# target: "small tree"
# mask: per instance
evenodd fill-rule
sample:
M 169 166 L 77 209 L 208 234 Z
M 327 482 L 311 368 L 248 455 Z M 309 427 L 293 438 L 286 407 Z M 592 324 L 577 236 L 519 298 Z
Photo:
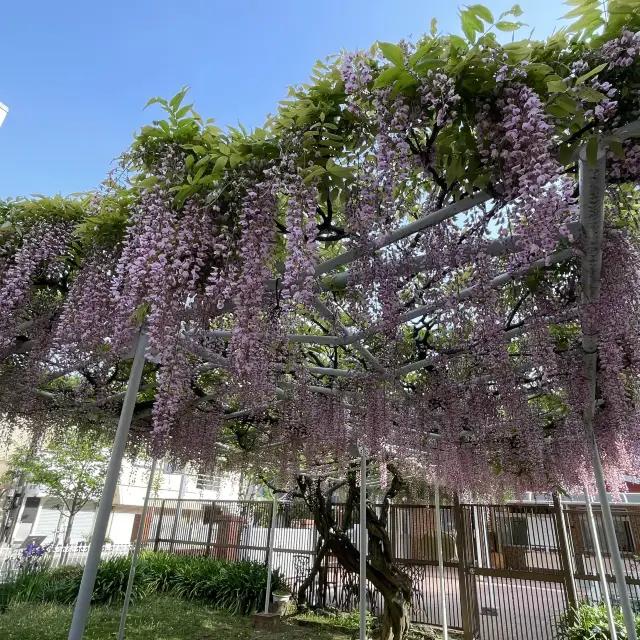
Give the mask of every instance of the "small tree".
M 72 528 L 75 515 L 90 501 L 97 501 L 100 497 L 105 479 L 108 463 L 108 457 L 104 442 L 93 434 L 87 435 L 74 428 L 59 439 L 52 441 L 43 449 L 35 452 L 29 448 L 22 448 L 12 455 L 9 461 L 9 468 L 5 477 L 12 479 L 23 473 L 25 482 L 46 487 L 50 496 L 59 499 L 58 508 L 62 516 L 68 519 L 63 545 L 67 546 L 70 542 Z

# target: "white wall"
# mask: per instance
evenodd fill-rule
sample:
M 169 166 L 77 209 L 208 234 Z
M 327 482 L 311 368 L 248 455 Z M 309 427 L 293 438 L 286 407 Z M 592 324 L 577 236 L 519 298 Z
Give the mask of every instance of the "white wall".
M 107 536 L 115 544 L 130 544 L 135 517 L 135 513 L 121 512 L 113 512 L 111 516 L 109 527 L 107 532 Z

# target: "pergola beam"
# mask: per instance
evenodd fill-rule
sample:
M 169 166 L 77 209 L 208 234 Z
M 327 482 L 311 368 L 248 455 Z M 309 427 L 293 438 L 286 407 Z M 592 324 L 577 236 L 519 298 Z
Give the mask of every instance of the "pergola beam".
M 378 250 L 411 236 L 425 229 L 489 201 L 491 195 L 481 192 L 470 197 L 459 200 L 406 225 L 405 225 L 383 237 L 376 243 L 375 249 Z M 315 268 L 314 275 L 318 277 L 333 270 L 338 267 L 352 262 L 371 251 L 368 247 L 350 250 L 322 263 Z

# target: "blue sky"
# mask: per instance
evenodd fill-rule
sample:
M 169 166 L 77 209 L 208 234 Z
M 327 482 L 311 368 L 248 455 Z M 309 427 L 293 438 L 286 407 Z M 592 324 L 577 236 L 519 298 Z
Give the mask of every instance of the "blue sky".
M 445 32 L 460 32 L 455 4 L 422 0 L 226 0 L 192 0 L 188 2 L 157 0 L 62 0 L 5 1 L 0 11 L 0 99 L 11 111 L 0 130 L 0 198 L 37 193 L 49 195 L 89 190 L 101 182 L 113 158 L 129 145 L 134 131 L 158 115 L 153 109 L 141 110 L 150 96 L 170 97 L 184 85 L 191 85 L 190 98 L 204 118 L 213 117 L 218 125 L 242 123 L 249 127 L 260 125 L 286 93 L 286 86 L 306 80 L 315 61 L 339 50 L 368 47 L 376 40 L 393 41 L 427 32 L 431 17 L 438 18 L 438 27 Z M 522 19 L 535 29 L 534 37 L 545 37 L 558 25 L 557 18 L 569 9 L 556 0 L 521 0 Z M 513 0 L 484 2 L 496 15 L 512 6 Z

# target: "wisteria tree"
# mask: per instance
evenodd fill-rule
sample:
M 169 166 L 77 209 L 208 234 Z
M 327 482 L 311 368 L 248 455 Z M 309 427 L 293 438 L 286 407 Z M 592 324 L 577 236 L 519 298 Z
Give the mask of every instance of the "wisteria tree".
M 488 494 L 509 490 L 574 489 L 592 481 L 582 415 L 590 390 L 582 365 L 581 341 L 586 329 L 599 340 L 594 429 L 610 486 L 617 485 L 623 473 L 638 473 L 640 425 L 637 406 L 639 363 L 638 146 L 640 22 L 637 0 L 612 0 L 604 7 L 577 0 L 569 15 L 577 20 L 545 41 L 503 39 L 521 28 L 519 6 L 497 17 L 478 4 L 461 11 L 463 36 L 439 34 L 436 23 L 418 42 L 385 43 L 318 62 L 308 83 L 295 88 L 263 128 L 221 130 L 185 104 L 186 88 L 170 100 L 150 99 L 165 115 L 142 129 L 102 186 L 84 199 L 20 199 L 0 204 L 0 407 L 5 416 L 29 416 L 58 431 L 71 421 L 101 426 L 118 414 L 130 366 L 126 358 L 133 336 L 143 327 L 150 344 L 133 426 L 131 447 L 210 468 L 224 462 L 243 466 L 271 460 L 284 477 L 297 478 L 314 465 L 345 460 L 355 444 L 402 475 L 416 473 L 450 488 Z M 579 276 L 584 240 L 578 218 L 578 156 L 597 162 L 599 150 L 606 150 L 607 187 L 602 285 L 599 303 L 584 299 Z M 388 623 L 389 638 L 404 629 Z

